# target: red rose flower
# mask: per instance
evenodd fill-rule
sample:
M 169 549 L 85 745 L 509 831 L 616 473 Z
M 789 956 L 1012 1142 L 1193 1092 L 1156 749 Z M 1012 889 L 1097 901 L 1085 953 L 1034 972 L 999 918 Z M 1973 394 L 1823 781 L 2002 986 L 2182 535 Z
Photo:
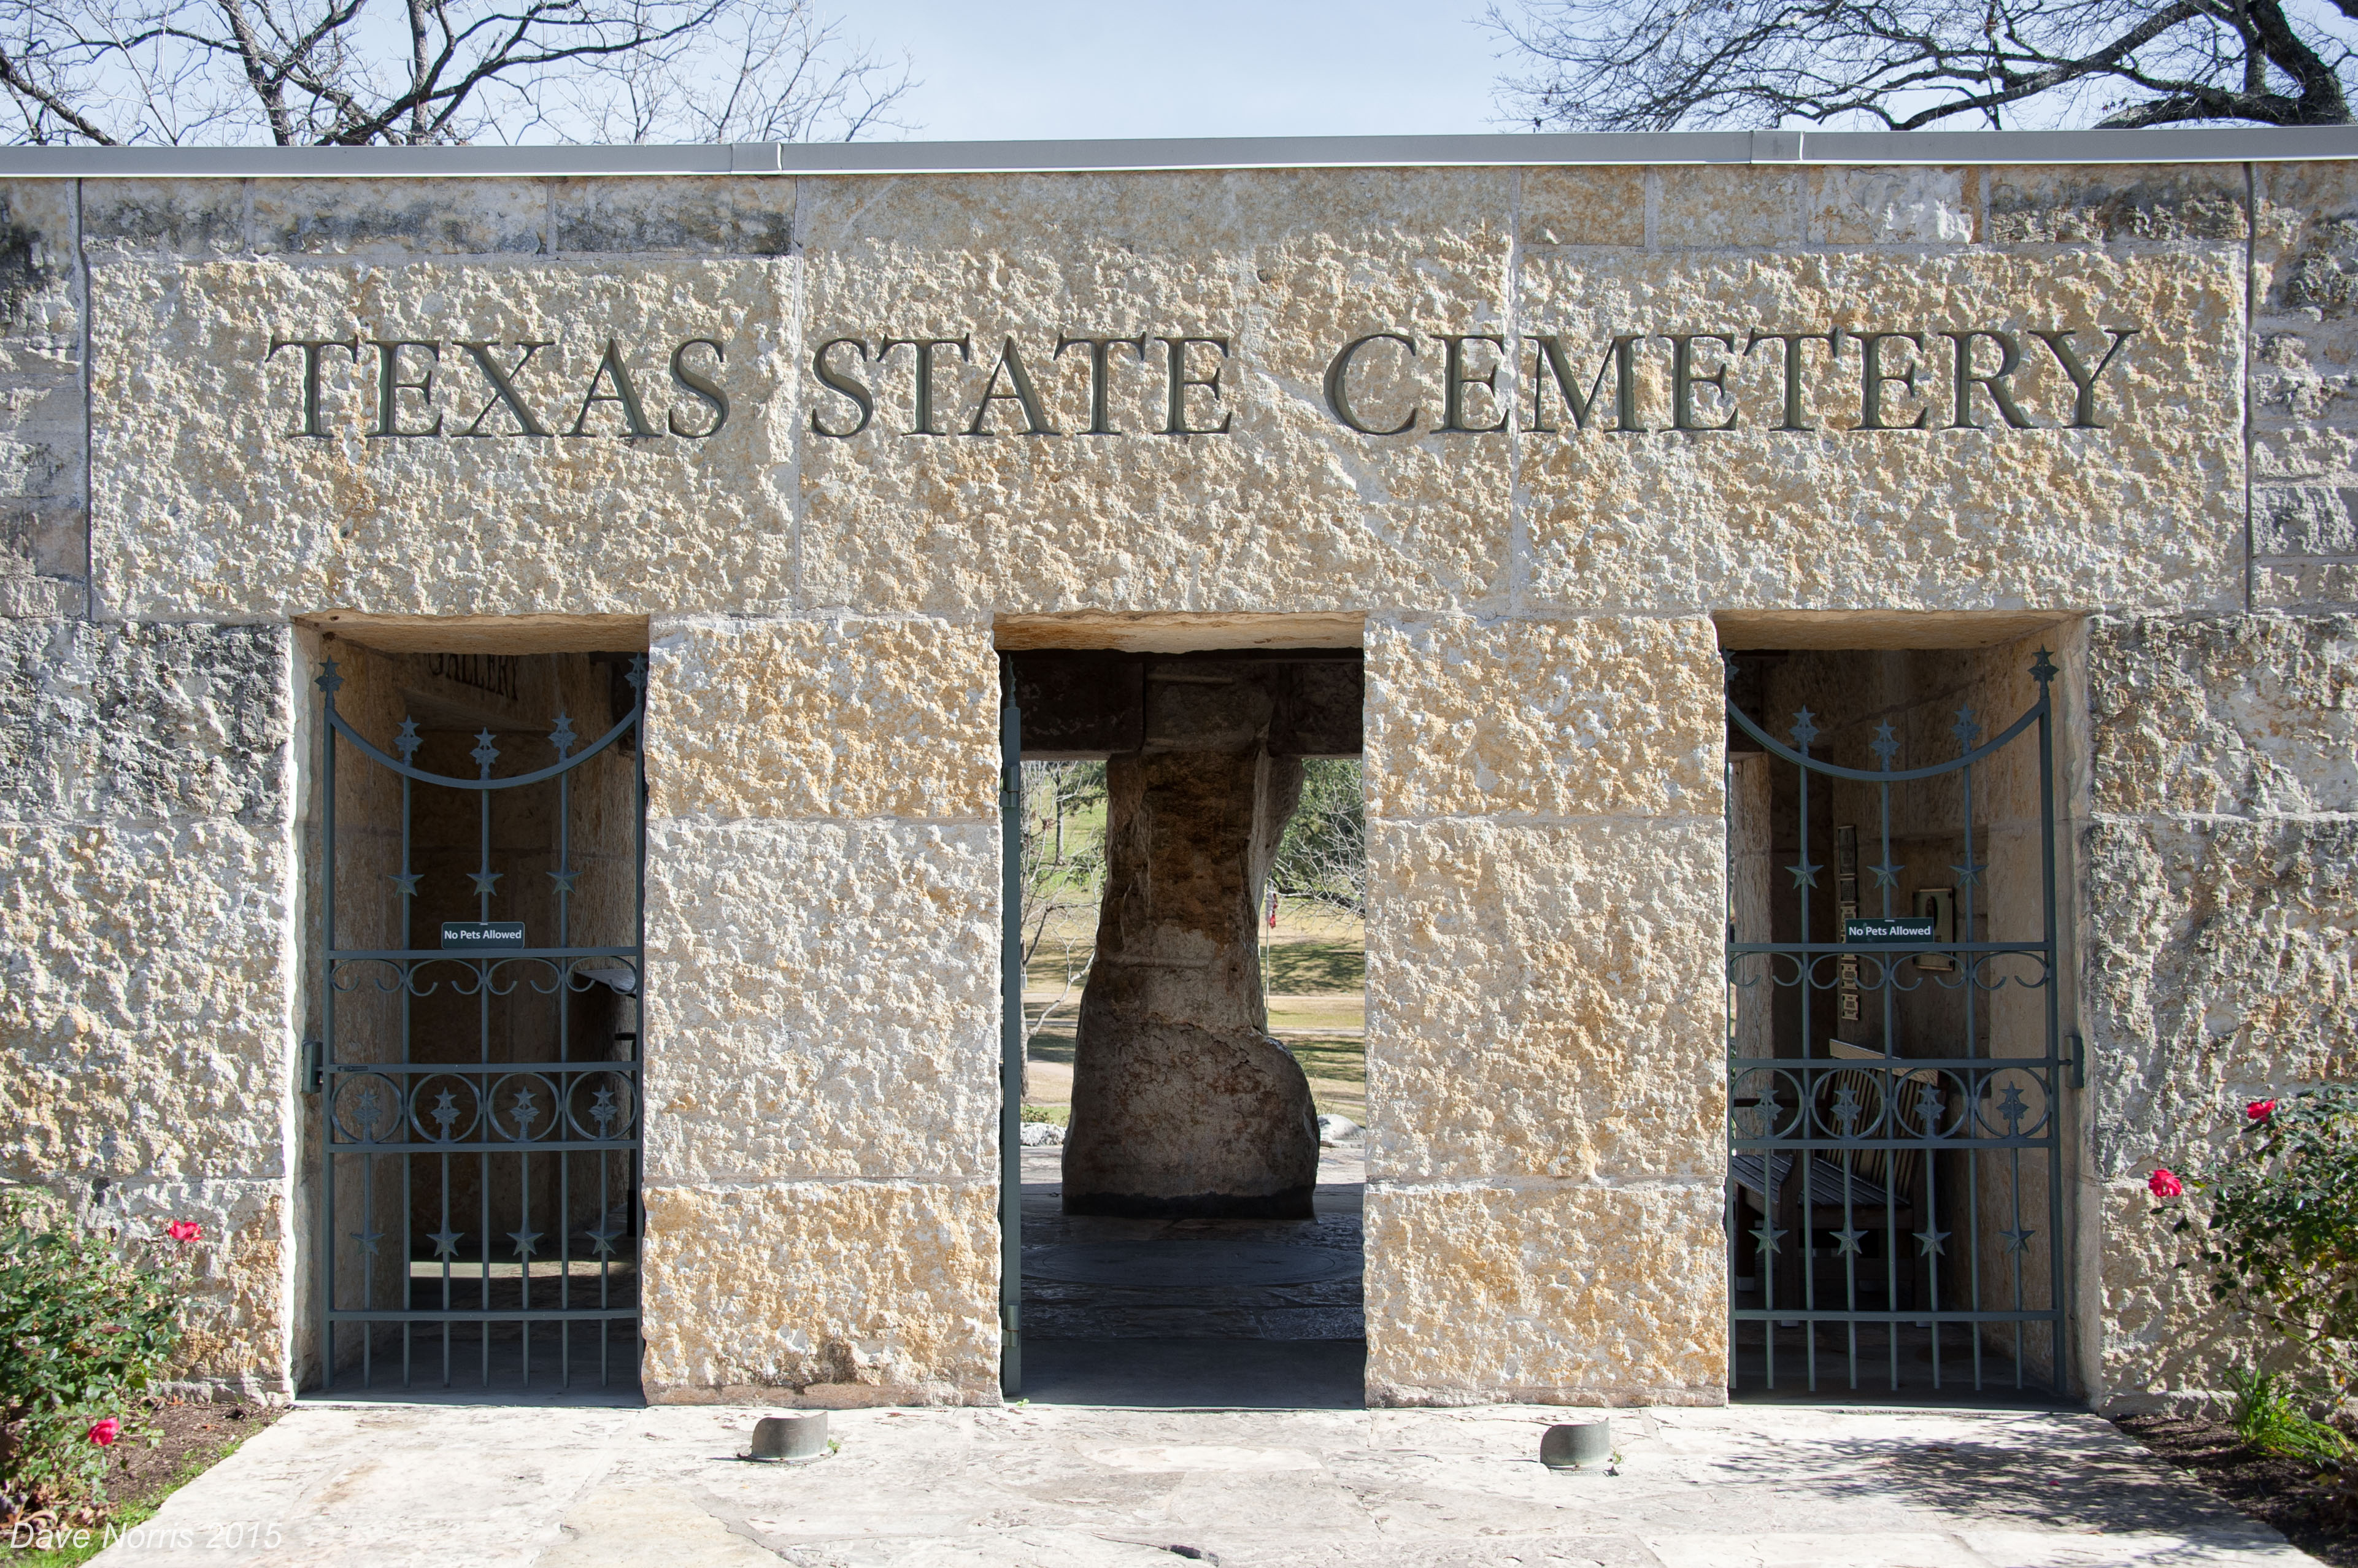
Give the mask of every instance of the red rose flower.
M 2147 1184 L 2150 1192 L 2157 1198 L 2166 1199 L 2178 1197 L 2183 1194 L 2183 1185 L 2180 1179 L 2166 1168 L 2158 1168 L 2152 1173 Z
M 195 1221 L 177 1220 L 168 1224 L 166 1228 L 168 1238 L 176 1242 L 184 1244 L 201 1238 L 202 1226 Z
M 103 1447 L 111 1445 L 118 1440 L 121 1433 L 121 1424 L 118 1419 L 110 1417 L 99 1421 L 89 1429 L 86 1437 L 89 1442 Z
M 2264 1119 L 2273 1114 L 2277 1103 L 2274 1098 L 2253 1101 L 2246 1105 L 2246 1117 L 2255 1121 Z

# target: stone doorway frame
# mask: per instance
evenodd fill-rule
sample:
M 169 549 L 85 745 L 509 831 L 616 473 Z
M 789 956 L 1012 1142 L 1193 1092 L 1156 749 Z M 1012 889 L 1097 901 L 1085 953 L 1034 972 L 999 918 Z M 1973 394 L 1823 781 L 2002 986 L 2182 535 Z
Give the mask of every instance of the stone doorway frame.
M 2104 1311 L 2103 1216 L 2094 1206 L 2102 1192 L 2090 1182 L 2093 1098 L 2088 1093 L 2082 967 L 2090 938 L 2088 885 L 2082 868 L 2082 842 L 2091 822 L 2092 718 L 2089 701 L 2089 634 L 2093 611 L 1864 611 L 1754 610 L 1712 611 L 1722 655 L 1746 652 L 1966 654 L 1988 657 L 2004 652 L 2027 672 L 2032 654 L 2012 653 L 2046 645 L 2058 670 L 2051 686 L 2051 783 L 2055 796 L 2053 888 L 2056 901 L 2054 979 L 2064 1080 L 2055 1183 L 2061 1190 L 2058 1268 L 2063 1275 L 2056 1303 L 2062 1315 L 2057 1347 L 2064 1365 L 2062 1397 L 2080 1399 L 2093 1384 L 2102 1354 Z M 2020 706 L 1992 718 L 2003 724 L 2019 717 Z
M 1361 613 L 1240 614 L 1084 611 L 1065 614 L 1004 615 L 995 618 L 992 631 L 1001 670 L 1001 876 L 1000 1192 L 1001 1260 L 999 1306 L 1001 1329 L 1001 1390 L 1003 1398 L 1018 1398 L 1022 1388 L 1021 1108 L 1026 1050 L 1022 1010 L 1021 827 L 1022 718 L 1014 697 L 1011 654 L 1032 652 L 1088 652 L 1161 654 L 1244 653 L 1314 648 L 1364 648 L 1367 617 Z

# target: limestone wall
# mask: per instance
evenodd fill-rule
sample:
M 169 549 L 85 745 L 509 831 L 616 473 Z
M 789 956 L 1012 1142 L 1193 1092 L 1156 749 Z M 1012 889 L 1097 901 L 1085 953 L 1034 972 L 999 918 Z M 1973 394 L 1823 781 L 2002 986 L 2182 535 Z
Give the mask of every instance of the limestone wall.
M 1835 168 L 1800 166 L 644 179 L 27 181 L 0 187 L 0 827 L 16 858 L 5 884 L 10 1179 L 71 1184 L 103 1175 L 157 1206 L 201 1201 L 239 1238 L 222 1256 L 196 1367 L 283 1386 L 291 1269 L 287 1211 L 305 914 L 288 806 L 301 782 L 288 733 L 311 699 L 291 645 L 293 616 L 333 609 L 427 616 L 603 611 L 654 616 L 650 865 L 649 1386 L 687 1399 L 757 1388 L 820 1401 L 995 1397 L 995 618 L 1050 646 L 1056 616 L 1368 618 L 1371 827 L 1369 1283 L 1372 1391 L 1391 1400 L 1717 1398 L 1721 808 L 1711 616 L 1788 611 L 2101 614 L 2085 658 L 2094 717 L 2083 1023 L 2124 1070 L 2091 1089 L 2104 1190 L 2102 1390 L 2210 1375 L 2195 1304 L 2155 1281 L 2123 1206 L 2133 1168 L 2183 1133 L 2212 1056 L 2255 1081 L 2331 1070 L 2346 987 L 2349 586 L 2358 459 L 2342 418 L 2358 180 L 2351 166 Z M 1955 378 L 1966 331 L 2011 333 L 2018 428 L 1985 384 Z M 1349 430 L 1325 388 L 1346 341 L 1396 332 L 1362 358 L 1349 393 L 1396 438 Z M 915 435 L 914 351 L 884 341 L 969 341 L 939 352 L 934 437 Z M 2128 332 L 2087 400 L 2037 333 L 2073 333 L 2083 370 Z M 1861 333 L 1880 339 L 1882 429 L 1865 429 Z M 1143 340 L 1110 350 L 1103 408 L 1069 337 Z M 475 366 L 495 350 L 544 438 Z M 1597 400 L 1587 428 L 1536 340 Z M 1622 435 L 1609 343 L 1634 338 Z M 1035 411 L 1001 377 L 1009 343 L 1030 366 Z M 2189 758 L 2255 759 L 2216 792 Z M 865 389 L 873 416 L 814 374 L 827 362 Z M 1995 373 L 2001 340 L 1968 340 L 1967 373 Z M 1877 622 L 1875 646 L 1954 640 Z
M 997 675 L 987 630 L 925 620 L 659 620 L 655 629 L 649 719 L 648 1123 L 644 1307 L 649 1397 L 676 1401 L 795 1398 L 806 1403 L 993 1402 L 998 1399 L 998 950 Z
M 1725 1399 L 1725 1284 L 1720 1224 L 1725 1162 L 1720 919 L 1725 909 L 1719 663 L 1708 620 L 1599 618 L 1563 622 L 1449 620 L 1371 625 L 1368 651 L 1369 1187 L 1366 1201 L 1368 1389 L 1376 1403 L 1459 1403 L 1504 1399 L 1607 1403 L 1720 1403 Z
M 2266 614 L 2222 619 L 2103 618 L 2093 624 L 2087 665 L 2093 741 L 2084 864 L 2090 1200 L 2104 1237 L 2089 1283 L 2102 1336 L 2090 1381 L 2106 1406 L 2220 1395 L 2225 1368 L 2266 1343 L 2248 1324 L 2212 1304 L 2192 1248 L 2156 1219 L 2143 1181 L 2156 1163 L 2197 1170 L 2233 1135 L 2245 1101 L 2358 1072 L 2358 620 L 2345 614 Z

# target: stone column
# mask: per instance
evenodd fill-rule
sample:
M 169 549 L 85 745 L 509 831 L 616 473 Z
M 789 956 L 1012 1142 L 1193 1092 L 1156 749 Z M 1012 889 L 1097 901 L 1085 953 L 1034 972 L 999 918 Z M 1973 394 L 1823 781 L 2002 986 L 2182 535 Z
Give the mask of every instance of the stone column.
M 1247 671 L 1201 665 L 1186 671 L 1146 675 L 1144 749 L 1109 759 L 1108 874 L 1095 958 L 1079 1010 L 1071 1126 L 1063 1159 L 1064 1208 L 1072 1214 L 1309 1217 L 1318 1160 L 1314 1102 L 1302 1068 L 1267 1033 L 1257 945 L 1258 892 L 1302 788 L 1302 762 L 1269 752 L 1272 694 Z

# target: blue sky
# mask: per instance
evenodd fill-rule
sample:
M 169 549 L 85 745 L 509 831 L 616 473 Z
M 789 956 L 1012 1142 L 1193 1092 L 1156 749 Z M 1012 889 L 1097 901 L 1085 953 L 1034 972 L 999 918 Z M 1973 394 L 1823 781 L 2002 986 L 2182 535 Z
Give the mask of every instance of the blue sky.
M 1493 87 L 1500 70 L 1496 35 L 1474 24 L 1486 9 L 1482 0 L 1172 0 L 1152 5 L 1060 0 L 861 0 L 839 5 L 849 30 L 887 54 L 907 50 L 920 81 L 901 110 L 924 140 L 1489 132 L 1509 128 L 1497 123 Z

